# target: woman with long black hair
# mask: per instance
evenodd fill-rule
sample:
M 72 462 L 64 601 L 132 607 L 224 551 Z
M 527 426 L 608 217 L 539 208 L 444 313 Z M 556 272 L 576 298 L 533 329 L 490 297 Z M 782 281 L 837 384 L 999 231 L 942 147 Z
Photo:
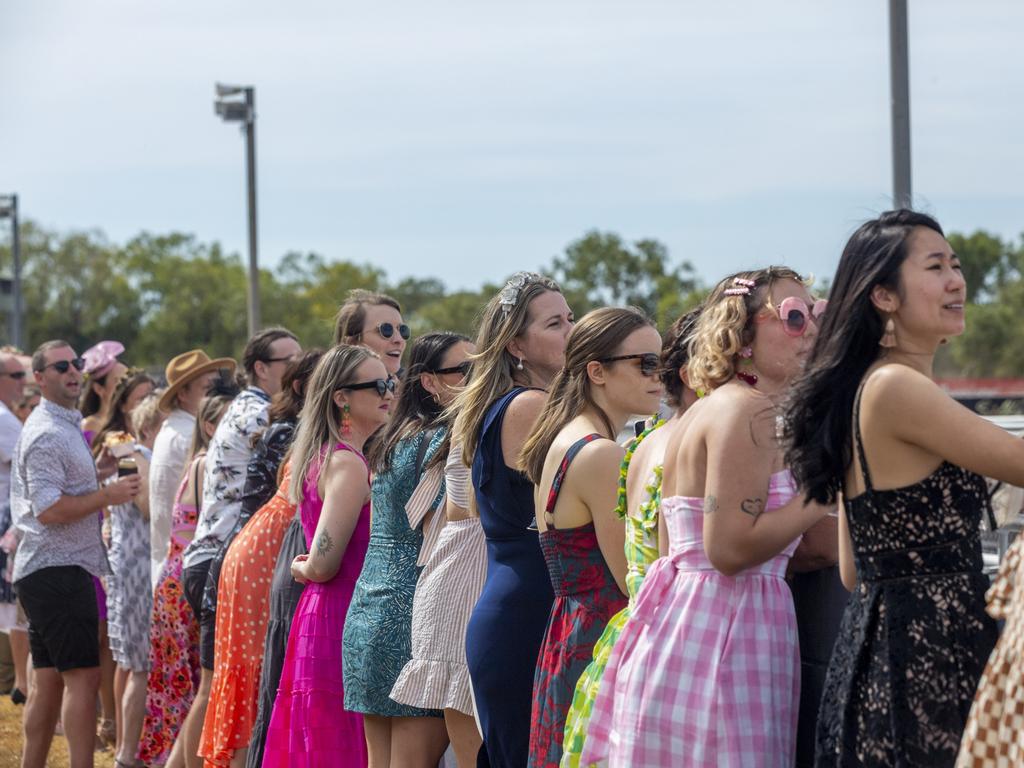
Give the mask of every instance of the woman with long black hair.
M 790 445 L 786 459 L 806 497 L 826 504 L 843 497 L 839 521 L 841 577 L 851 593 L 828 671 L 817 730 L 816 766 L 952 766 L 979 678 L 997 635 L 995 624 L 985 613 L 986 576 L 982 572 L 979 525 L 988 500 L 984 475 L 1024 486 L 1024 443 L 955 402 L 933 380 L 934 353 L 945 339 L 963 333 L 966 287 L 958 258 L 934 218 L 907 210 L 890 211 L 856 229 L 843 251 L 820 332 L 802 377 L 795 386 L 785 417 Z

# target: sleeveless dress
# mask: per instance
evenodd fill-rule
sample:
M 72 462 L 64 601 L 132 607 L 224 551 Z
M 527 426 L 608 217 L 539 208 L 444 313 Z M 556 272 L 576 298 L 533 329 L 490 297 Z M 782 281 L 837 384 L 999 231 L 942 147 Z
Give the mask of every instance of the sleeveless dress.
M 284 470 L 280 486 L 274 495 L 245 525 L 231 543 L 224 559 L 219 579 L 215 642 L 215 667 L 199 752 L 208 765 L 229 765 L 234 752 L 249 745 L 253 731 L 267 622 L 271 576 L 283 536 L 296 511 L 296 506 L 288 497 L 291 475 L 289 463 Z
M 953 765 L 978 681 L 997 637 L 996 624 L 985 612 L 985 593 L 989 581 L 982 571 L 980 522 L 989 498 L 983 477 L 946 462 L 918 483 L 891 490 L 874 490 L 860 431 L 860 391 L 854 407 L 855 440 L 866 492 L 844 501 L 859 582 L 848 601 L 827 675 L 818 725 L 815 762 L 817 766 L 879 766 L 940 768 Z
M 566 720 L 561 768 L 578 768 L 594 701 L 597 695 L 608 659 L 631 613 L 636 596 L 650 565 L 659 557 L 658 538 L 658 517 L 661 499 L 662 465 L 656 465 L 645 485 L 644 497 L 638 507 L 636 515 L 629 514 L 626 496 L 626 484 L 629 467 L 636 448 L 649 434 L 665 422 L 659 421 L 630 444 L 620 466 L 618 516 L 624 519 L 626 528 L 625 551 L 627 563 L 626 583 L 629 603 L 611 618 L 594 647 L 593 658 L 578 680 Z
M 422 708 L 453 709 L 471 716 L 473 712 L 472 696 L 466 659 L 466 626 L 484 584 L 487 559 L 485 539 L 478 517 L 459 520 L 446 520 L 433 548 L 427 553 L 426 561 L 415 588 L 411 626 L 412 656 L 403 669 L 391 692 L 391 698 L 400 703 Z M 452 444 L 446 463 L 444 488 L 448 499 L 461 508 L 469 510 L 469 468 L 463 464 L 461 446 Z
M 394 702 L 389 695 L 404 666 L 411 658 L 411 627 L 413 598 L 419 571 L 417 563 L 423 538 L 422 528 L 411 529 L 405 507 L 418 483 L 417 461 L 424 440 L 428 441 L 421 465 L 425 466 L 444 441 L 444 429 L 431 432 L 421 432 L 401 441 L 395 446 L 390 467 L 374 475 L 371 493 L 373 511 L 369 545 L 345 623 L 342 650 L 344 665 L 345 707 L 348 711 L 387 717 L 441 717 L 441 711 L 420 709 Z
M 369 540 L 370 506 L 368 502 L 363 507 L 337 573 L 331 580 L 322 583 L 308 582 L 300 600 L 292 624 L 278 691 L 269 725 L 263 760 L 263 768 L 319 768 L 324 765 L 358 768 L 366 767 L 368 759 L 361 714 L 345 711 L 342 672 L 342 636 L 345 618 L 358 574 L 361 570 Z M 325 460 L 313 463 L 305 480 L 300 510 L 308 548 L 311 543 L 323 506 L 318 490 L 318 478 Z M 352 451 L 365 462 L 363 455 L 340 442 L 334 450 Z
M 169 549 L 154 592 L 150 631 L 150 669 L 147 686 L 146 707 L 138 758 L 147 765 L 162 765 L 167 762 L 172 748 L 190 708 L 199 683 L 198 624 L 185 598 L 181 580 L 183 552 L 196 528 L 198 517 L 197 506 L 182 499 L 189 478 L 185 476 L 180 483 L 172 511 L 172 525 Z
M 109 507 L 110 519 L 110 543 L 108 553 L 111 574 L 107 577 L 108 641 L 112 657 L 118 666 L 136 672 L 148 672 L 150 667 L 150 625 L 153 602 L 151 575 L 145 559 L 150 557 L 150 533 L 149 524 L 133 500 L 123 504 Z M 151 459 L 151 452 L 143 446 L 138 446 L 138 450 L 147 461 Z
M 1024 537 L 1018 536 L 1006 553 L 997 577 L 987 594 L 989 616 L 1006 621 L 1004 628 L 982 675 L 966 727 L 957 762 L 957 768 L 1009 768 L 1024 765 L 1024 660 L 1024 550 Z
M 487 407 L 472 468 L 473 485 L 487 546 L 488 564 L 484 587 L 468 624 L 466 638 L 467 660 L 483 741 L 477 765 L 498 768 L 523 768 L 528 762 L 533 684 L 539 652 L 554 598 L 553 590 L 536 531 L 530 528 L 534 520 L 533 486 L 523 473 L 506 466 L 501 446 L 501 427 L 509 403 L 525 389 L 517 387 Z
M 784 575 L 799 538 L 770 560 L 730 577 L 718 572 L 708 560 L 703 547 L 703 499 L 675 496 L 663 499 L 661 512 L 670 538 L 670 554 L 653 563 L 637 596 L 634 610 L 612 651 L 596 701 L 581 759 L 584 764 L 607 760 L 609 765 L 639 768 L 684 765 L 690 768 L 791 768 L 794 759 L 799 689 L 799 653 L 793 603 Z M 771 514 L 794 498 L 797 492 L 789 470 L 771 475 L 764 514 Z
M 593 648 L 612 615 L 625 606 L 626 599 L 619 589 L 600 549 L 593 521 L 581 526 L 563 529 L 548 527 L 540 536 L 540 543 L 554 588 L 555 598 L 537 664 L 534 682 L 530 737 L 529 768 L 558 768 L 562 755 L 562 742 L 566 717 L 578 679 L 592 657 Z M 597 434 L 591 434 L 577 441 L 569 448 L 555 473 L 545 507 L 545 520 L 552 526 L 552 515 L 566 474 L 572 461 L 587 444 L 602 437 Z

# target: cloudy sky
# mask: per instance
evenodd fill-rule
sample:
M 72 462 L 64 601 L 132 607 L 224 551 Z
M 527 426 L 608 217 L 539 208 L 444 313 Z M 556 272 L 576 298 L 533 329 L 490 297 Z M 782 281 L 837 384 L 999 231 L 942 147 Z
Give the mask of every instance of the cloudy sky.
M 675 258 L 691 260 L 707 281 L 735 268 L 781 262 L 819 274 L 831 274 L 844 241 L 860 221 L 889 207 L 891 195 L 887 0 L 670 1 L 518 0 L 403 2 L 187 0 L 5 0 L 0 9 L 0 192 L 19 192 L 23 214 L 57 230 L 99 228 L 117 242 L 147 231 L 185 231 L 245 252 L 244 143 L 236 125 L 222 124 L 212 113 L 215 80 L 256 85 L 261 263 L 272 265 L 289 249 L 380 265 L 392 276 L 437 276 L 451 287 L 471 287 L 521 268 L 536 268 L 590 228 L 664 241 Z M 1024 46 L 1024 5 L 1016 0 L 910 0 L 914 202 L 954 231 L 982 228 L 1010 238 L 1024 231 Z

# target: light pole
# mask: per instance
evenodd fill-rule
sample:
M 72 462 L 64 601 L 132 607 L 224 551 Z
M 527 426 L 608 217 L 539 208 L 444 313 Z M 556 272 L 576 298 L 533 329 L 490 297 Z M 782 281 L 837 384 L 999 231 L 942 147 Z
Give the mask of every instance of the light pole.
M 254 88 L 250 86 L 235 86 L 216 83 L 215 113 L 226 122 L 243 122 L 246 139 L 249 260 L 248 277 L 248 331 L 250 337 L 260 328 L 260 312 L 256 204 L 256 177 Z
M 10 324 L 11 344 L 17 348 L 22 348 L 22 295 L 20 245 L 18 211 L 18 199 L 17 194 L 0 196 L 0 218 L 6 217 L 10 218 L 12 231 L 11 240 L 13 282 L 12 289 L 12 295 L 13 301 Z
M 893 203 L 896 208 L 910 208 L 912 204 L 911 179 L 911 148 L 910 125 L 907 0 L 889 0 L 890 64 L 892 138 L 893 182 Z

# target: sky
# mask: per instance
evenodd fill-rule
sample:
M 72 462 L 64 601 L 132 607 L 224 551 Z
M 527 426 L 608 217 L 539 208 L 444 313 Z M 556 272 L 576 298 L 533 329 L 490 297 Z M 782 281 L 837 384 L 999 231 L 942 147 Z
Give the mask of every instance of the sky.
M 539 268 L 590 229 L 664 242 L 674 260 L 689 260 L 706 283 L 736 269 L 781 262 L 824 277 L 832 273 L 845 240 L 860 222 L 892 206 L 887 0 L 739 1 L 478 0 L 474 2 L 191 0 L 5 0 L 0 7 L 0 193 L 18 192 L 22 215 L 61 232 L 97 228 L 118 243 L 140 233 L 188 232 L 246 254 L 244 141 L 237 124 L 224 124 L 212 113 L 215 81 L 256 87 L 260 262 L 269 267 L 292 249 L 382 267 L 390 277 L 438 277 L 452 290 L 496 282 L 514 270 Z M 948 232 L 981 229 L 1015 240 L 1024 230 L 1024 45 L 1024 5 L 1016 0 L 910 0 L 910 76 L 914 206 L 937 216 Z

